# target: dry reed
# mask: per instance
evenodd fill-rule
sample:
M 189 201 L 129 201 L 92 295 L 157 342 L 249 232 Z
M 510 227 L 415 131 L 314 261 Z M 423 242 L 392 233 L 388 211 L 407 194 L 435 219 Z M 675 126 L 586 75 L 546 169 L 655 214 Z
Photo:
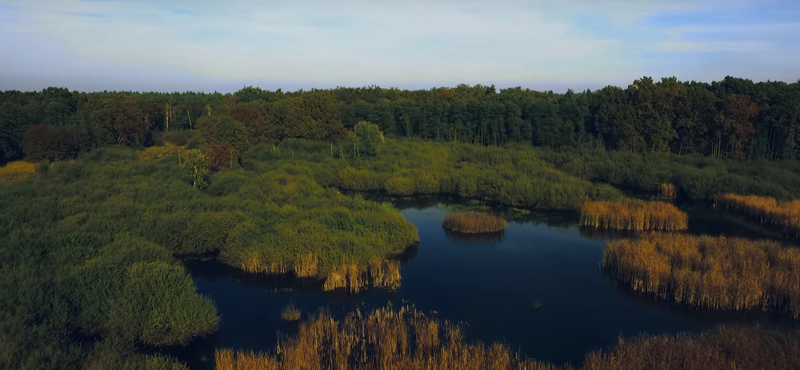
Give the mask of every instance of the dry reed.
M 292 370 L 299 369 L 368 370 L 434 369 L 439 370 L 512 370 L 554 370 L 560 367 L 521 358 L 502 344 L 485 345 L 479 342 L 474 344 L 464 343 L 461 326 L 436 321 L 413 309 L 403 308 L 397 311 L 385 307 L 363 316 L 358 310 L 341 321 L 336 321 L 325 313 L 316 314 L 308 321 L 301 324 L 297 336 L 285 337 L 280 340 L 275 354 L 259 354 L 247 351 L 235 352 L 228 349 L 216 350 L 216 370 Z
M 741 213 L 762 223 L 782 227 L 784 228 L 796 238 L 800 238 L 800 200 L 785 202 L 780 202 L 773 198 L 769 197 L 752 196 L 731 194 L 725 194 L 720 199 L 720 203 L 730 210 L 731 209 Z
M 740 238 L 676 235 L 651 235 L 646 237 L 610 241 L 605 249 L 602 264 L 622 282 L 636 291 L 654 295 L 660 298 L 707 308 L 732 310 L 773 309 L 789 313 L 795 318 L 800 317 L 800 250 L 793 248 L 782 248 L 778 243 L 771 241 L 752 241 Z
M 390 290 L 396 290 L 400 285 L 401 278 L 399 261 L 376 257 L 371 258 L 367 265 L 363 266 L 356 263 L 345 263 L 334 265 L 326 271 L 321 270 L 318 256 L 311 254 L 302 255 L 290 265 L 279 261 L 265 264 L 259 254 L 254 252 L 244 259 L 239 267 L 244 271 L 252 273 L 277 274 L 287 274 L 291 272 L 298 277 L 319 277 L 324 279 L 323 290 L 328 291 L 338 289 L 346 289 L 353 293 L 358 292 L 369 287 L 384 288 Z
M 636 231 L 658 230 L 665 231 L 687 230 L 688 226 L 688 216 L 673 205 L 668 203 L 657 201 L 648 202 L 640 200 L 627 199 L 619 202 L 593 201 L 584 203 L 580 209 L 580 226 L 601 229 L 610 229 Z
M 35 172 L 36 164 L 34 163 L 23 161 L 14 161 L 16 162 L 11 162 L 0 168 L 0 186 L 10 185 L 22 181 L 26 179 Z
M 292 304 L 290 304 L 284 308 L 281 314 L 281 316 L 282 320 L 290 322 L 295 321 L 299 321 L 301 316 L 301 312 Z
M 670 183 L 662 183 L 660 186 L 660 190 L 659 195 L 664 198 L 674 199 L 677 195 L 677 189 L 675 185 Z
M 474 212 L 472 213 L 458 213 L 446 215 L 443 225 L 446 229 L 454 232 L 474 234 L 477 233 L 485 233 L 498 232 L 504 230 L 507 225 L 507 221 L 503 218 L 491 214 Z
M 323 290 L 328 291 L 338 289 L 345 289 L 353 293 L 355 293 L 369 287 L 384 288 L 390 290 L 395 290 L 399 288 L 401 279 L 400 272 L 400 262 L 398 261 L 379 258 L 372 258 L 365 269 L 354 263 L 337 265 L 330 270 L 323 285 Z
M 620 339 L 615 348 L 606 352 L 595 352 L 588 355 L 583 367 L 584 370 L 640 370 L 661 369 L 665 370 L 680 369 L 725 370 L 733 369 L 740 370 L 760 370 L 764 369 L 779 370 L 800 369 L 800 332 L 770 332 L 755 328 L 721 327 L 714 330 L 695 335 L 684 334 L 651 336 L 646 335 L 630 340 Z

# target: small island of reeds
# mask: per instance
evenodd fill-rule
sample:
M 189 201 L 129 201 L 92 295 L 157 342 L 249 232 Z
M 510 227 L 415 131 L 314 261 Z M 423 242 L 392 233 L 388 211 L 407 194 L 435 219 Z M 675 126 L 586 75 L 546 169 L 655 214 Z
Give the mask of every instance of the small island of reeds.
M 452 232 L 468 234 L 490 233 L 494 233 L 502 231 L 506 228 L 507 222 L 504 218 L 487 213 L 473 212 L 467 213 L 455 213 L 447 215 L 443 224 L 444 228 Z
M 743 214 L 764 224 L 768 224 L 784 228 L 795 238 L 800 238 L 800 200 L 781 202 L 771 197 L 754 196 L 748 195 L 726 194 L 720 198 L 720 202 L 726 209 L 735 211 Z
M 580 226 L 601 229 L 610 229 L 636 231 L 676 231 L 688 229 L 688 216 L 673 205 L 665 202 L 657 201 L 646 201 L 631 199 L 627 199 L 618 202 L 598 201 L 590 201 L 583 204 L 580 209 Z
M 635 291 L 653 295 L 660 298 L 705 308 L 729 310 L 772 309 L 790 314 L 795 318 L 800 317 L 800 250 L 793 248 L 785 248 L 773 241 L 753 241 L 741 238 L 677 235 L 649 235 L 644 237 L 611 241 L 605 248 L 602 265 L 620 281 Z

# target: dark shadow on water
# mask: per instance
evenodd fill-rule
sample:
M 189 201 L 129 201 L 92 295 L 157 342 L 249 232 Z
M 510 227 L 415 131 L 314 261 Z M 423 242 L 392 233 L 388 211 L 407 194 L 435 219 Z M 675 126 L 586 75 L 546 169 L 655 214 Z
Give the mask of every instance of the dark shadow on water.
M 463 233 L 447 230 L 449 229 L 444 228 L 446 236 L 451 240 L 464 244 L 495 244 L 500 243 L 503 241 L 505 233 L 503 231 L 487 233 Z

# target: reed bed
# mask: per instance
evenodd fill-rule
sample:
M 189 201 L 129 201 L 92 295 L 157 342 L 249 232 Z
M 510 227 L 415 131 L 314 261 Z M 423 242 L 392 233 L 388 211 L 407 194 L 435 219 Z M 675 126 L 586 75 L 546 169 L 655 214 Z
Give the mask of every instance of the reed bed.
M 668 183 L 661 183 L 660 188 L 659 195 L 664 198 L 675 199 L 677 196 L 677 188 L 674 184 Z
M 323 290 L 328 291 L 339 289 L 346 289 L 352 293 L 356 293 L 369 287 L 382 288 L 390 291 L 399 288 L 401 280 L 400 271 L 400 261 L 377 257 L 371 258 L 366 266 L 355 263 L 344 263 L 336 264 L 329 268 L 321 270 L 319 259 L 315 254 L 306 254 L 299 257 L 294 263 L 290 264 L 279 262 L 264 263 L 256 252 L 247 257 L 239 267 L 244 271 L 252 273 L 281 274 L 293 273 L 298 277 L 319 277 L 324 279 Z
M 602 229 L 610 229 L 636 231 L 658 230 L 663 231 L 676 231 L 688 229 L 688 216 L 673 205 L 665 202 L 655 201 L 646 201 L 631 199 L 627 199 L 619 202 L 590 201 L 583 204 L 580 209 L 580 226 Z
M 677 235 L 650 235 L 645 237 L 610 241 L 605 249 L 602 264 L 620 281 L 634 290 L 669 300 L 706 308 L 730 310 L 770 309 L 788 313 L 795 318 L 800 317 L 800 250 L 793 248 L 782 248 L 780 244 L 772 241 L 753 241 L 741 238 Z
M 371 286 L 372 287 L 386 289 L 392 291 L 399 288 L 401 280 L 399 261 L 377 258 L 372 258 L 367 267 L 362 267 L 354 263 L 338 265 L 330 270 L 323 285 L 323 290 L 327 291 L 339 289 L 346 289 L 352 293 L 356 293 Z
M 16 161 L 8 163 L 4 166 L 0 167 L 0 186 L 10 185 L 14 183 L 20 182 L 26 179 L 35 172 L 36 164 L 34 163 L 23 161 Z
M 460 213 L 448 214 L 445 219 L 443 225 L 449 231 L 469 234 L 486 233 L 490 233 L 502 231 L 506 228 L 507 222 L 504 218 L 486 213 L 473 212 L 469 213 Z
M 403 369 L 470 370 L 554 370 L 562 367 L 521 358 L 502 344 L 485 345 L 481 343 L 466 343 L 463 338 L 461 326 L 435 320 L 413 309 L 405 308 L 396 311 L 386 307 L 364 315 L 357 311 L 337 322 L 327 313 L 319 313 L 300 325 L 297 336 L 281 338 L 274 354 L 224 349 L 215 351 L 216 370 L 284 370 L 307 369 L 357 370 L 399 370 Z
M 665 370 L 680 369 L 725 370 L 735 369 L 740 370 L 787 370 L 800 368 L 800 332 L 770 332 L 754 328 L 728 327 L 720 327 L 714 330 L 695 335 L 685 334 L 652 336 L 644 335 L 632 340 L 620 339 L 615 348 L 605 352 L 595 352 L 588 355 L 583 367 L 584 370 L 640 370 L 661 369 Z
M 796 200 L 787 202 L 779 202 L 775 198 L 769 197 L 729 194 L 724 194 L 720 199 L 720 203 L 725 206 L 727 210 L 733 210 L 741 213 L 764 224 L 768 224 L 785 228 L 794 238 L 800 238 L 800 200 Z

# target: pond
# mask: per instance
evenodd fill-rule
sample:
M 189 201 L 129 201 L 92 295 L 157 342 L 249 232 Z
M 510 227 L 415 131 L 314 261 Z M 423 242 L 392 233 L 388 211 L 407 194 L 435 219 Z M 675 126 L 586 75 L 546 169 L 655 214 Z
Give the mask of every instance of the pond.
M 401 288 L 394 292 L 372 290 L 356 295 L 321 292 L 313 281 L 252 275 L 209 261 L 186 261 L 199 292 L 215 300 L 221 320 L 219 332 L 173 352 L 197 369 L 213 369 L 213 349 L 226 348 L 273 351 L 280 332 L 288 335 L 297 331 L 297 324 L 283 322 L 280 317 L 283 308 L 291 302 L 303 312 L 303 317 L 324 308 L 336 316 L 358 309 L 366 310 L 391 304 L 395 307 L 410 305 L 445 320 L 464 323 L 468 340 L 505 343 L 525 356 L 560 364 L 569 363 L 579 367 L 587 353 L 613 346 L 620 336 L 630 338 L 642 333 L 653 334 L 702 331 L 720 324 L 760 325 L 769 328 L 788 328 L 794 325 L 792 320 L 780 314 L 761 312 L 734 313 L 694 309 L 637 296 L 604 274 L 600 266 L 605 239 L 615 235 L 584 231 L 573 225 L 578 216 L 567 212 L 534 213 L 509 224 L 504 233 L 480 237 L 447 234 L 441 225 L 448 211 L 446 206 L 436 205 L 448 200 L 429 199 L 422 201 L 395 201 L 405 218 L 419 229 L 420 243 L 404 257 Z M 758 237 L 759 231 L 736 222 L 703 205 L 685 206 L 690 213 L 691 233 Z

